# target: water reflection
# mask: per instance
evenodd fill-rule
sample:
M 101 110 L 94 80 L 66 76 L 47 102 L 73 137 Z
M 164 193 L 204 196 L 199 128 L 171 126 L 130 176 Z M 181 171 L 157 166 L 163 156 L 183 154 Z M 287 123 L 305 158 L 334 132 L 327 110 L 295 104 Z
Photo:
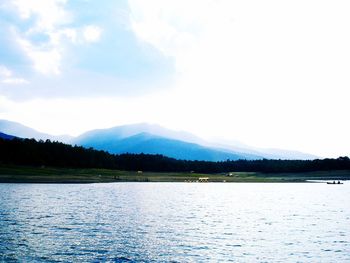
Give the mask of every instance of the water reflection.
M 0 241 L 0 254 L 5 261 L 112 261 L 116 262 L 137 261 L 146 262 L 173 261 L 177 262 L 200 261 L 236 261 L 271 262 L 310 262 L 343 262 L 349 260 L 350 207 L 347 203 L 350 198 L 349 184 L 344 184 L 336 189 L 325 184 L 194 184 L 169 183 L 121 183 L 117 184 L 65 185 L 0 184 Z

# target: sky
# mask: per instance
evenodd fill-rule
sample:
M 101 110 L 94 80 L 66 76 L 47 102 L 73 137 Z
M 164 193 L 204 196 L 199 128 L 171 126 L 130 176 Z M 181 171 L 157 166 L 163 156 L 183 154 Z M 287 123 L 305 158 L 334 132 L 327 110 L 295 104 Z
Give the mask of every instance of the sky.
M 1 0 L 0 5 L 0 118 L 15 121 L 47 133 L 77 135 L 87 130 L 143 122 L 156 123 L 168 128 L 191 132 L 206 139 L 239 142 L 257 147 L 278 148 L 302 151 L 324 157 L 350 156 L 350 124 L 349 120 L 350 60 L 350 2 L 338 0 L 253 1 L 209 0 L 122 0 L 118 1 L 110 0 Z

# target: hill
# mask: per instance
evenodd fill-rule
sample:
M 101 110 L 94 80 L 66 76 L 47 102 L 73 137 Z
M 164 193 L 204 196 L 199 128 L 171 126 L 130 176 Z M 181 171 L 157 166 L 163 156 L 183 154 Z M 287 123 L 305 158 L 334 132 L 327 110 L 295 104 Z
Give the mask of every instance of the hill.
M 52 135 L 45 133 L 40 132 L 36 130 L 26 126 L 19 123 L 6 120 L 0 120 L 0 132 L 13 136 L 23 138 L 33 138 L 37 140 L 44 140 L 49 139 L 53 141 L 69 142 L 68 141 L 73 138 L 72 137 L 67 135 L 57 136 Z
M 185 135 L 187 139 L 184 139 L 181 134 L 174 132 L 171 133 L 166 130 L 159 129 L 155 129 L 151 126 L 140 125 L 140 126 L 133 125 L 131 126 L 127 126 L 115 127 L 110 129 L 90 131 L 72 140 L 71 143 L 87 147 L 91 147 L 95 149 L 107 151 L 114 154 L 127 153 L 135 153 L 160 154 L 177 159 L 215 161 L 246 159 L 260 159 L 263 157 L 247 153 L 241 153 L 228 150 L 224 150 L 203 146 L 189 141 L 197 141 L 201 140 L 187 134 Z
M 17 137 L 10 135 L 0 132 L 0 137 L 1 139 L 10 140 Z
M 9 136 L 24 138 L 33 138 L 37 140 L 45 140 L 58 141 L 86 147 L 91 147 L 100 150 L 104 150 L 114 154 L 127 153 L 138 153 L 159 154 L 178 159 L 194 160 L 217 161 L 244 159 L 248 160 L 255 159 L 293 159 L 310 160 L 318 158 L 312 155 L 294 151 L 275 149 L 264 149 L 256 148 L 236 142 L 232 143 L 228 142 L 215 142 L 207 141 L 192 134 L 184 131 L 177 131 L 168 129 L 155 124 L 143 123 L 119 126 L 105 129 L 99 129 L 88 131 L 77 137 L 67 136 L 55 136 L 37 131 L 31 128 L 15 122 L 4 120 L 0 120 L 0 132 Z
M 40 167 L 83 168 L 99 168 L 132 171 L 175 172 L 219 173 L 238 172 L 284 173 L 301 173 L 319 171 L 323 171 L 350 170 L 350 159 L 347 157 L 340 157 L 336 159 L 296 160 L 242 160 L 218 162 L 198 161 L 178 160 L 160 155 L 140 154 L 125 154 L 115 155 L 105 152 L 61 143 L 57 142 L 43 141 L 38 142 L 33 139 L 21 139 L 15 138 L 11 140 L 0 139 L 0 165 L 20 165 Z M 349 173 L 345 171 L 343 178 L 349 178 Z

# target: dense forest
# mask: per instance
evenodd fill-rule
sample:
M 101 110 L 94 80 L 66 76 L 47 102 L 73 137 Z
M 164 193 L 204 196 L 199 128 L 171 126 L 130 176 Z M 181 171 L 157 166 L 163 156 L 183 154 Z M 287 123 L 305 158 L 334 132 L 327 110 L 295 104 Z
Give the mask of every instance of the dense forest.
M 196 161 L 178 160 L 160 155 L 140 154 L 125 154 L 115 155 L 102 151 L 98 151 L 91 148 L 87 149 L 79 146 L 74 146 L 48 140 L 44 141 L 37 141 L 33 139 L 20 139 L 16 138 L 9 140 L 0 138 L 0 165 L 17 165 L 40 166 L 66 167 L 75 168 L 103 168 L 134 171 L 140 170 L 144 171 L 165 172 L 187 172 L 191 171 L 205 173 L 216 173 L 236 171 L 281 173 L 279 172 L 305 172 L 316 171 L 339 170 L 350 170 L 350 159 L 347 157 L 340 157 L 336 159 L 296 160 L 238 160 L 234 161 L 228 160 L 220 162 Z

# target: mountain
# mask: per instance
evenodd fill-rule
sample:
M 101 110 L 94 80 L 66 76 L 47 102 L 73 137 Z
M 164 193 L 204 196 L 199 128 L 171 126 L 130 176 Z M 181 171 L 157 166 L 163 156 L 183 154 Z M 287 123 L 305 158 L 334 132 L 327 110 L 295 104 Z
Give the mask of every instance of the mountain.
M 49 139 L 53 141 L 56 141 L 67 142 L 72 139 L 72 137 L 67 135 L 59 136 L 55 136 L 48 134 L 39 132 L 33 129 L 23 125 L 19 123 L 6 120 L 0 120 L 0 132 L 16 137 L 27 138 L 33 138 L 37 140 L 44 140 Z
M 269 159 L 285 159 L 292 160 L 296 159 L 301 160 L 311 160 L 319 158 L 318 156 L 298 151 L 285 150 L 281 149 L 267 148 L 269 149 L 257 149 L 255 153 L 260 154 Z
M 49 139 L 53 141 L 58 141 L 108 151 L 112 153 L 141 153 L 160 154 L 179 159 L 198 160 L 219 161 L 229 159 L 233 160 L 240 159 L 260 159 L 264 158 L 269 159 L 314 159 L 319 157 L 300 152 L 277 149 L 267 149 L 255 148 L 238 142 L 222 141 L 218 140 L 215 142 L 206 141 L 188 132 L 171 130 L 154 124 L 143 123 L 119 126 L 106 129 L 98 129 L 89 131 L 77 137 L 65 136 L 55 136 L 48 134 L 39 132 L 33 129 L 18 123 L 5 120 L 0 120 L 0 132 L 8 136 L 40 139 L 44 140 Z
M 116 127 L 102 130 L 96 130 L 90 131 L 72 140 L 72 143 L 86 147 L 91 147 L 96 149 L 103 150 L 116 154 L 123 153 L 137 153 L 160 154 L 178 159 L 215 161 L 245 159 L 261 159 L 261 156 L 237 153 L 229 150 L 225 151 L 219 149 L 211 148 L 189 141 L 199 141 L 201 140 L 188 133 L 182 132 L 177 132 L 162 128 L 157 125 L 139 124 Z
M 3 139 L 8 140 L 12 140 L 12 139 L 17 137 L 10 135 L 0 132 L 0 138 Z
M 156 124 L 140 123 L 138 124 L 134 124 L 119 126 L 114 127 L 106 129 L 99 129 L 88 131 L 81 135 L 75 139 L 82 140 L 88 140 L 91 138 L 98 139 L 95 137 L 99 136 L 98 140 L 104 141 L 105 139 L 110 140 L 110 137 L 121 139 L 133 136 L 142 133 L 146 133 L 161 137 L 177 140 L 194 143 L 201 144 L 207 143 L 202 139 L 190 133 L 182 131 L 176 131 L 168 129 Z
M 273 159 L 294 160 L 296 159 L 301 160 L 311 160 L 319 158 L 318 156 L 298 151 L 289 150 L 272 148 L 259 148 L 251 146 L 235 141 L 220 140 L 216 140 L 216 142 L 211 143 L 212 148 L 214 146 L 227 150 L 231 150 L 236 152 L 247 153 L 262 156 L 267 159 Z

